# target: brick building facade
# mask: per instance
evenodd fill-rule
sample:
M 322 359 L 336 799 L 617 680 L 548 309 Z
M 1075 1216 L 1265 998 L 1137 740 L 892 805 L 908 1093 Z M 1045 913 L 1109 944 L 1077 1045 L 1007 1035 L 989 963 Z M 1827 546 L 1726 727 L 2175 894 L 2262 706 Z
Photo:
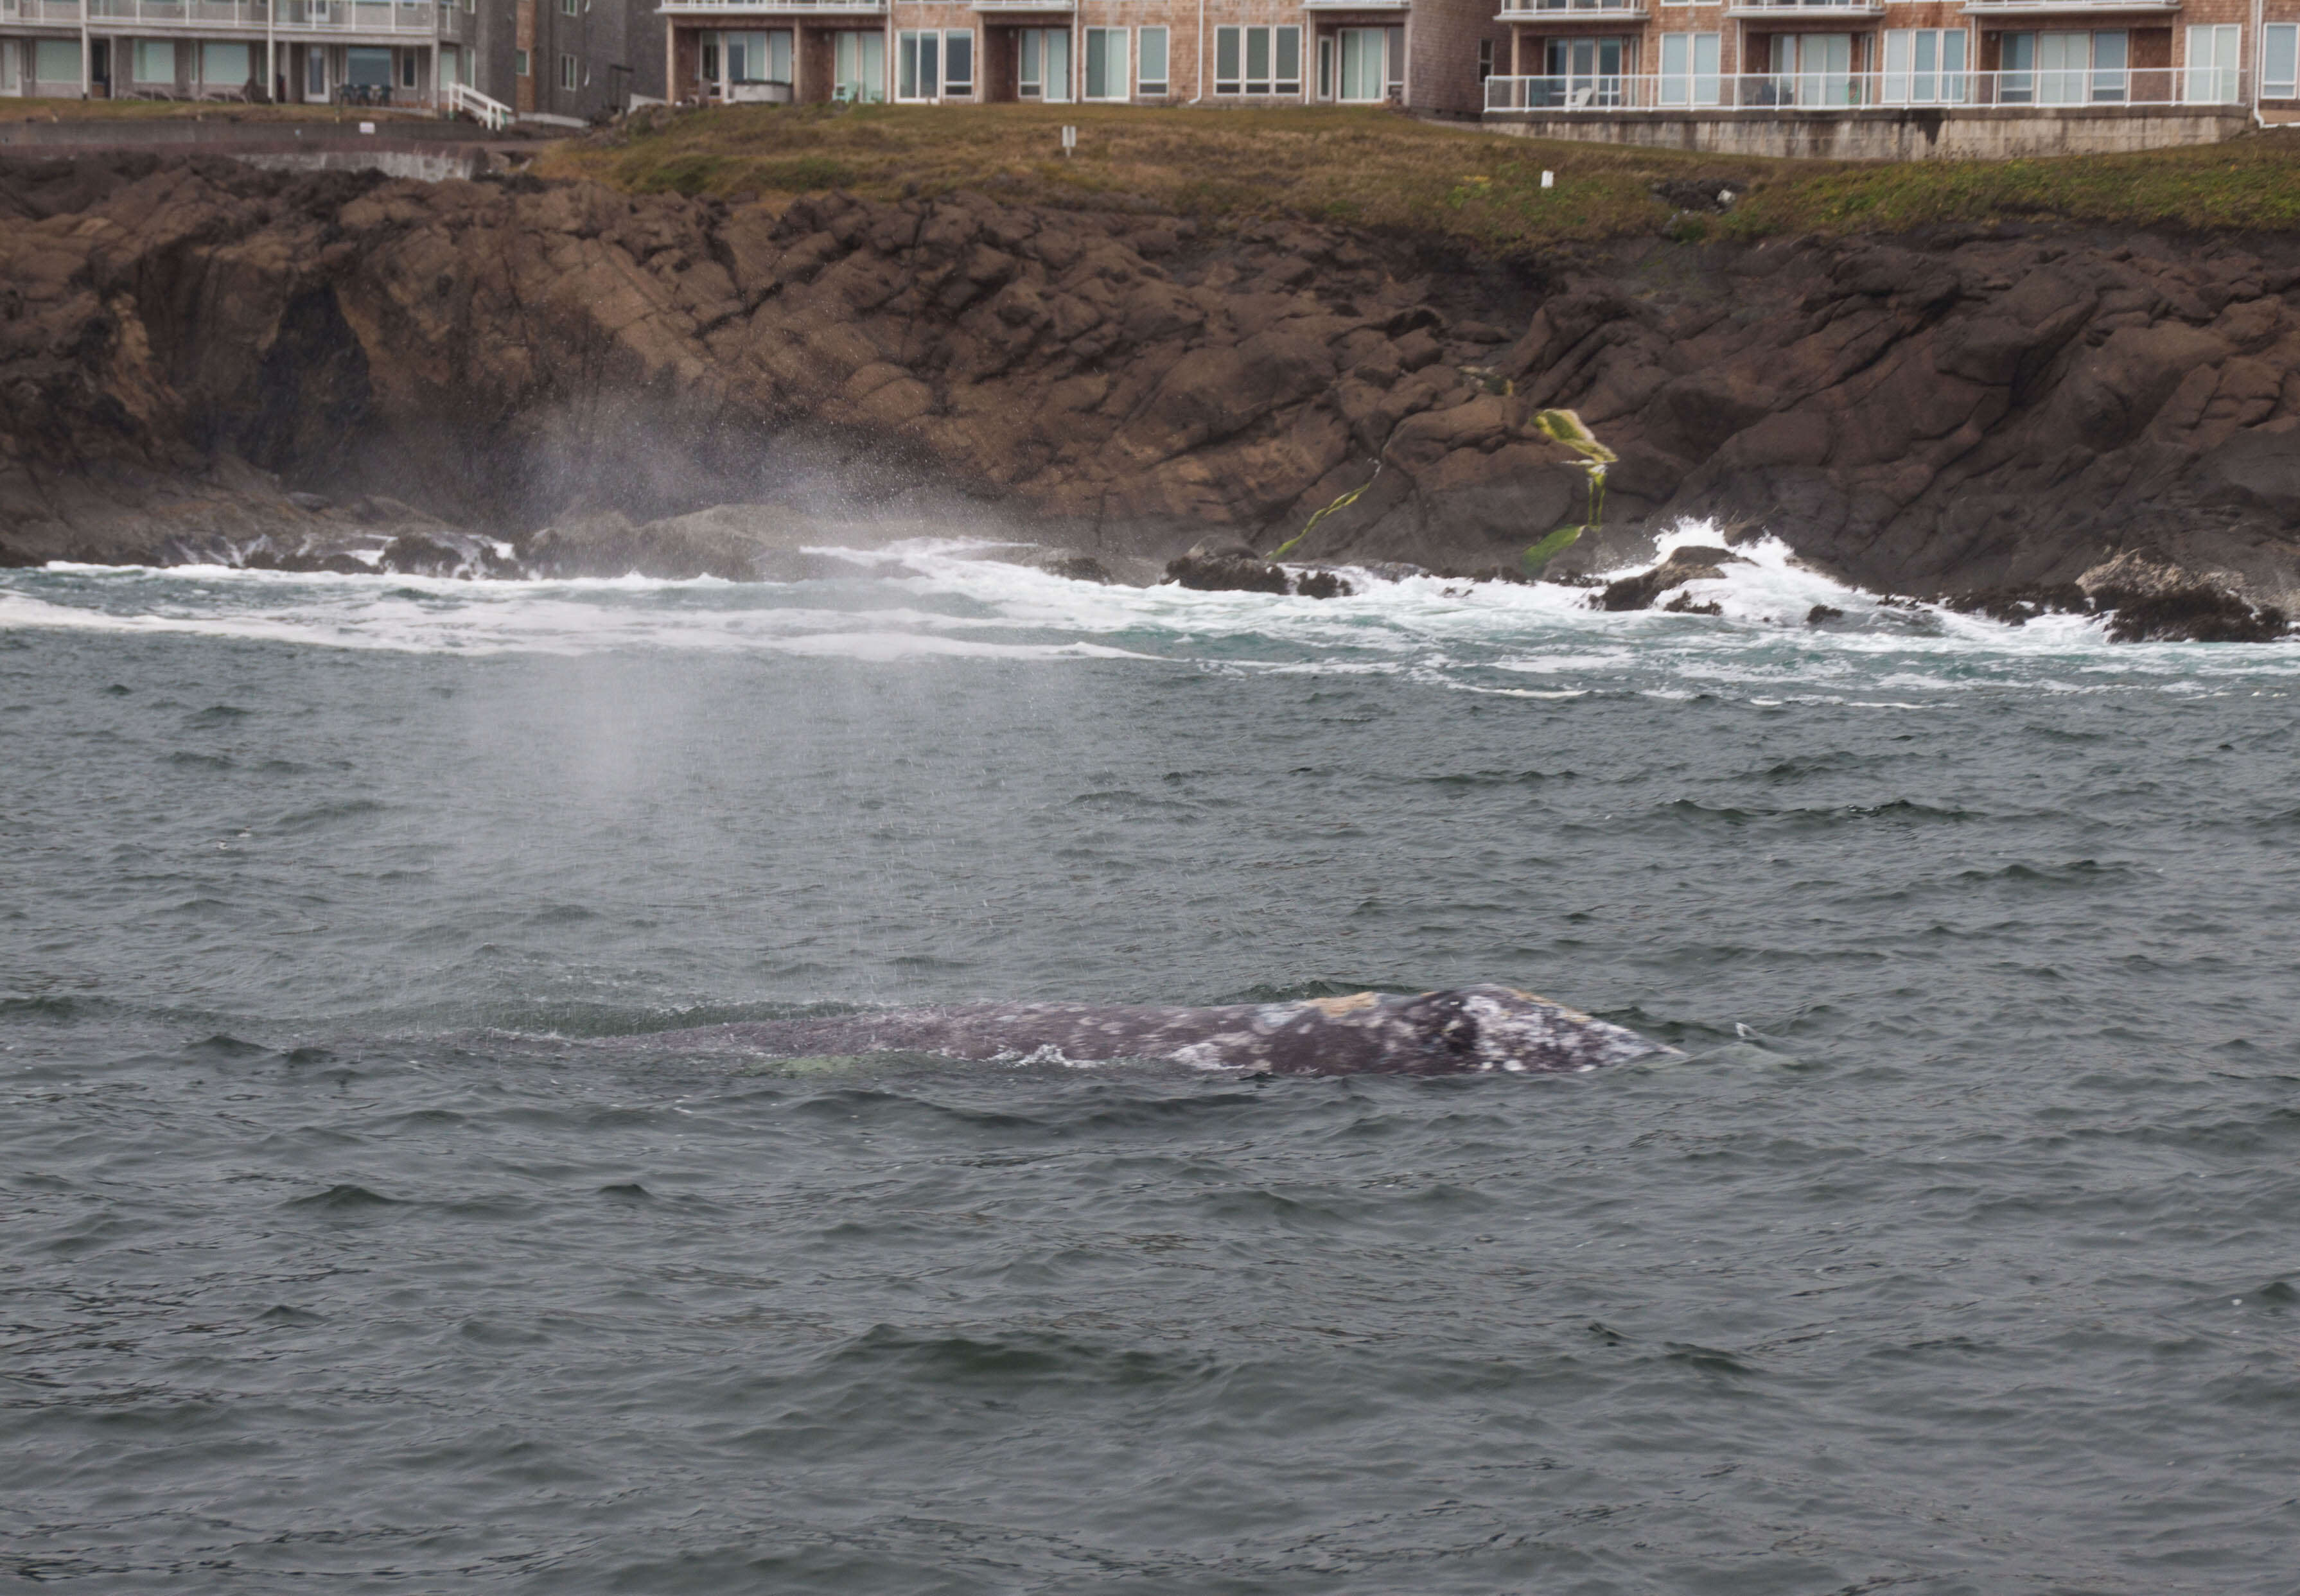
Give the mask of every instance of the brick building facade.
M 666 67 L 674 102 L 826 100 L 843 98 L 922 103 L 1105 103 L 1269 105 L 1308 104 L 1400 104 L 1421 110 L 1474 114 L 1483 106 L 1481 82 L 1507 48 L 1508 30 L 1490 0 L 666 0 L 662 6 Z
M 1488 88 L 1488 109 L 1576 112 L 1688 109 L 1813 111 L 1939 106 L 2048 111 L 2071 107 L 2300 106 L 2300 0 L 1500 0 L 1510 34 L 1507 62 Z

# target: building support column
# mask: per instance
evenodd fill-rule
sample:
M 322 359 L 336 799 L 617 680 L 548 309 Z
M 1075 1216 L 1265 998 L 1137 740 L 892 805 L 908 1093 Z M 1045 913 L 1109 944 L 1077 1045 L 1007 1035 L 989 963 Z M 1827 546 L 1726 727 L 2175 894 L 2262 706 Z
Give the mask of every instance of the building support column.
M 1404 107 L 1410 110 L 1414 103 L 1413 89 L 1415 57 L 1413 49 L 1414 35 L 1414 12 L 1409 9 L 1404 21 L 1402 46 L 1405 58 L 1401 75 Z

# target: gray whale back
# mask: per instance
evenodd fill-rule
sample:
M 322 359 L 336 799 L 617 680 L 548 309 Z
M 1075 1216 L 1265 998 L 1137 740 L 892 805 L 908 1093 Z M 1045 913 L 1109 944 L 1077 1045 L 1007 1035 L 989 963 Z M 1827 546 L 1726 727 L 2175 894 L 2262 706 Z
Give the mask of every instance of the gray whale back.
M 1312 1075 L 1371 1073 L 1449 1075 L 1491 1072 L 1568 1074 L 1676 1052 L 1636 1033 L 1526 993 L 1498 985 L 1479 985 L 1405 996 L 1362 993 L 1342 997 L 1201 1008 L 1051 1003 L 1002 1004 L 904 1010 L 821 1018 L 748 1022 L 656 1035 L 646 1042 L 785 1057 L 912 1052 L 975 1060 L 1043 1058 L 1082 1064 L 1125 1059 L 1169 1060 L 1203 1068 Z

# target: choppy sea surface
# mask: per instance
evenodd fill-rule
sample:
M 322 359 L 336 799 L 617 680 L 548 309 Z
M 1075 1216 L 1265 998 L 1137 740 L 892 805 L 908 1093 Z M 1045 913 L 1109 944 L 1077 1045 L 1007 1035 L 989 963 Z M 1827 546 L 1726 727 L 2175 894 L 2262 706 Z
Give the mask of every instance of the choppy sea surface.
M 910 575 L 791 584 L 509 583 L 58 568 L 0 575 L 0 1576 L 87 1592 L 2291 1592 L 2300 1590 L 2300 646 L 2112 645 L 2073 619 L 2010 628 L 1846 594 L 1770 549 L 1696 594 L 1721 615 L 1594 614 L 1571 590 L 1383 582 L 1336 602 L 1076 585 L 929 541 L 896 551 Z M 649 1032 L 830 1008 L 1010 997 L 1188 1002 L 1484 982 L 1521 985 L 1674 1042 L 1687 1063 L 1564 1079 L 1236 1078 L 1178 1068 L 683 1057 Z

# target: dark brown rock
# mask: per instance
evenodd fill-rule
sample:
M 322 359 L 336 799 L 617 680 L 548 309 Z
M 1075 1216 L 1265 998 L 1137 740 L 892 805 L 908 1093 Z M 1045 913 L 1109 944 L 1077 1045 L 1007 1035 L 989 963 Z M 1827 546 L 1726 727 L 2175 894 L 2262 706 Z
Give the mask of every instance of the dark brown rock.
M 1035 212 L 972 195 L 882 204 L 824 195 L 784 212 L 533 180 L 396 184 L 369 174 L 280 175 L 203 160 L 96 156 L 0 167 L 0 561 L 236 558 L 260 545 L 281 562 L 337 557 L 349 532 L 462 551 L 458 569 L 490 569 L 477 533 L 519 539 L 540 569 L 758 576 L 803 571 L 815 557 L 739 528 L 686 524 L 692 512 L 829 481 L 866 503 L 929 487 L 1090 559 L 1166 558 L 1208 534 L 1271 548 L 1354 489 L 1295 553 L 1321 562 L 1407 561 L 1438 571 L 1513 570 L 1523 549 L 1588 513 L 1581 462 L 1531 426 L 1541 407 L 1575 408 L 1618 454 L 1602 522 L 1550 567 L 1561 578 L 1623 568 L 1688 515 L 1771 531 L 1821 569 L 1875 589 L 1938 594 L 2048 590 L 2133 553 L 2258 610 L 2300 603 L 2300 320 L 2279 296 L 2300 278 L 2300 241 L 2052 236 L 2029 226 L 1888 240 L 1680 245 L 1643 238 L 1552 252 L 1522 273 L 1473 261 L 1434 266 L 1412 244 L 1291 221 L 1224 232 L 1114 202 L 1108 212 Z
M 1694 580 L 1721 578 L 1726 565 L 1749 561 L 1721 547 L 1689 545 L 1674 550 L 1667 559 L 1647 571 L 1615 581 L 1592 598 L 1592 607 L 1613 612 L 1649 609 L 1659 594 Z M 1671 603 L 1670 610 L 1683 611 L 1686 603 Z M 1717 613 L 1714 608 L 1699 612 Z

